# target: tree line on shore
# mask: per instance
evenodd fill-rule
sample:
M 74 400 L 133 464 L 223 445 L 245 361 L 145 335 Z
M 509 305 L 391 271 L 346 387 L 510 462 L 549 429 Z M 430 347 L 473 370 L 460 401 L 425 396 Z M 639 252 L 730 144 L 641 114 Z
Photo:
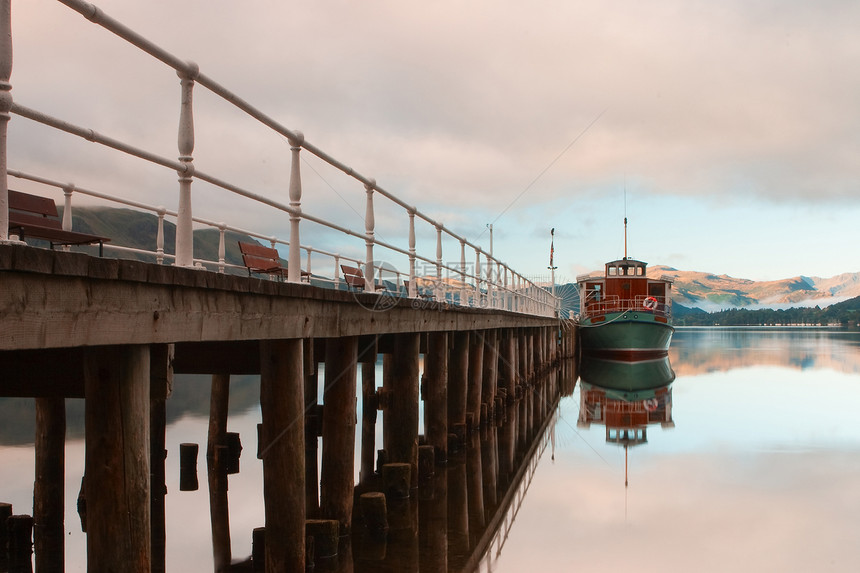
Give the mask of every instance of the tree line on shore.
M 860 326 L 860 296 L 822 308 L 817 305 L 813 307 L 795 307 L 783 309 L 758 309 L 732 308 L 710 313 L 697 308 L 688 308 L 677 304 L 673 305 L 674 324 L 678 326 L 791 326 L 795 325 L 810 326 L 831 326 L 854 327 Z

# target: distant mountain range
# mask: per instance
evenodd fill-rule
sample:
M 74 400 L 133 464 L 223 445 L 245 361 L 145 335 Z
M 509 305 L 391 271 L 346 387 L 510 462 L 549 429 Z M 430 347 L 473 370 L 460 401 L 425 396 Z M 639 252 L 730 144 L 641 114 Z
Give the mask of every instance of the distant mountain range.
M 682 271 L 666 266 L 656 265 L 648 268 L 648 276 L 667 276 L 674 279 L 673 292 L 673 301 L 688 307 L 696 307 L 709 311 L 733 307 L 766 307 L 783 308 L 792 306 L 827 305 L 860 295 L 860 272 L 842 274 L 828 278 L 800 276 L 772 281 L 758 281 L 695 271 Z

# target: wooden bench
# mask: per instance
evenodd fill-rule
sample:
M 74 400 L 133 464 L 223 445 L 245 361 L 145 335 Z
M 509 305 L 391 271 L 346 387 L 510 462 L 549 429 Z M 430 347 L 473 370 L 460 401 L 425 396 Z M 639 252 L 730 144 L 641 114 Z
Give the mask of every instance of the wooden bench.
M 286 280 L 288 276 L 288 268 L 281 264 L 280 256 L 277 250 L 273 248 L 254 243 L 247 243 L 240 241 L 238 243 L 243 259 L 243 263 L 248 270 L 249 276 L 253 273 L 264 274 L 272 276 L 277 276 L 283 280 Z M 302 280 L 309 280 L 310 273 L 303 271 L 301 273 Z
M 359 268 L 341 264 L 340 267 L 343 273 L 346 284 L 348 289 L 363 290 L 365 289 L 366 283 L 362 270 Z
M 8 190 L 9 210 L 9 234 L 17 234 L 21 242 L 28 238 L 41 239 L 49 242 L 52 249 L 57 245 L 82 245 L 99 244 L 99 256 L 103 256 L 103 244 L 111 239 L 91 234 L 63 230 L 56 205 L 52 199 L 46 198 L 12 190 Z

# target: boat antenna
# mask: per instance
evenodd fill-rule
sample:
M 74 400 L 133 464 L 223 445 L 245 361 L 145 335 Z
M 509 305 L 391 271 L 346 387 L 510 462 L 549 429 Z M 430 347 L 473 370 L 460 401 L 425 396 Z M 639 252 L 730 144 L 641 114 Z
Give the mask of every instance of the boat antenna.
M 627 213 L 626 180 L 625 176 L 624 197 L 624 257 L 625 261 L 628 257 L 627 256 Z

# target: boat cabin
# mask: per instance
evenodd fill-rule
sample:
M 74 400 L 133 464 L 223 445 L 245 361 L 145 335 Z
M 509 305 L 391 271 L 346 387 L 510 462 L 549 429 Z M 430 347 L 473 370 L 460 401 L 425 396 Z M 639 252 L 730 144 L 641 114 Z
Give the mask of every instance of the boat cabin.
M 647 263 L 629 258 L 624 258 L 606 263 L 604 277 L 585 277 L 580 279 L 581 309 L 584 314 L 620 311 L 634 309 L 652 311 L 656 314 L 668 314 L 671 302 L 670 293 L 672 280 L 664 277 L 657 279 L 647 277 Z

